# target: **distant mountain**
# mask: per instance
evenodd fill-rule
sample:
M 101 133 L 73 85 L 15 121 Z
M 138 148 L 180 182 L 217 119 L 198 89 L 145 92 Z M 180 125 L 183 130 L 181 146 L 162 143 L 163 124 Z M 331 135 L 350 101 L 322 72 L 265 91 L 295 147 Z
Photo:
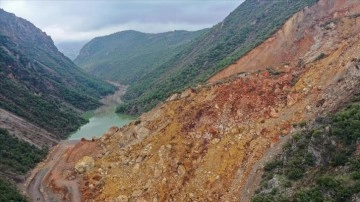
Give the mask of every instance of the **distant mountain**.
M 159 102 L 164 100 L 174 92 L 181 91 L 188 87 L 204 82 L 213 75 L 222 69 L 231 64 L 268 38 L 285 23 L 288 18 L 301 9 L 307 6 L 314 4 L 318 0 L 282 0 L 278 1 L 260 0 L 246 0 L 227 17 L 220 23 L 214 26 L 185 49 L 140 79 L 134 84 L 129 87 L 123 98 L 126 103 L 120 106 L 118 111 L 133 114 L 139 114 L 152 108 Z
M 145 75 L 168 61 L 172 57 L 181 52 L 185 47 L 188 44 L 198 37 L 207 32 L 207 29 L 193 32 L 185 31 L 177 31 L 155 34 L 142 33 L 137 31 L 124 31 L 93 39 L 82 48 L 78 56 L 74 61 L 76 64 L 91 74 L 101 79 L 117 81 L 124 84 L 131 84 L 138 81 Z
M 72 60 L 73 60 L 78 56 L 80 49 L 88 42 L 86 41 L 70 41 L 66 42 L 62 42 L 55 44 L 59 51 L 63 53 L 66 56 Z
M 81 111 L 93 109 L 101 105 L 99 101 L 100 97 L 113 92 L 115 88 L 111 85 L 91 77 L 85 73 L 70 60 L 58 51 L 50 37 L 29 22 L 12 14 L 0 9 L 0 108 L 15 115 L 24 119 L 30 123 L 44 129 L 54 135 L 56 139 L 64 138 L 71 132 L 87 121 L 79 116 L 79 111 Z M 0 127 L 4 127 L 10 129 L 15 127 L 0 125 Z M 35 140 L 37 134 L 33 134 Z M 9 131 L 14 133 L 14 129 Z

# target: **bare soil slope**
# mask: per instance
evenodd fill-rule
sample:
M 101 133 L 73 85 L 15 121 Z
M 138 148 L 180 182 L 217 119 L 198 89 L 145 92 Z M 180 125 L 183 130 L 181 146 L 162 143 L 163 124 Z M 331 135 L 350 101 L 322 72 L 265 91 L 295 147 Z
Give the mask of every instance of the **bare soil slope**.
M 336 109 L 351 96 L 360 83 L 360 4 L 358 0 L 320 0 L 318 4 L 295 15 L 277 34 L 239 61 L 228 74 L 226 70 L 212 79 L 210 84 L 187 90 L 180 94 L 174 94 L 164 103 L 142 116 L 136 121 L 120 129 L 113 128 L 101 138 L 88 144 L 95 144 L 102 149 L 92 150 L 90 155 L 95 161 L 94 167 L 79 176 L 83 201 L 91 200 L 100 201 L 126 201 L 130 200 L 147 201 L 235 201 L 243 200 L 247 201 L 254 192 L 257 181 L 256 174 L 261 172 L 262 164 L 279 150 L 277 144 L 285 136 L 291 133 L 293 124 L 312 119 Z M 232 77 L 225 80 L 219 80 L 228 76 Z M 304 30 L 296 32 L 296 28 Z M 249 71 L 250 73 L 236 73 Z

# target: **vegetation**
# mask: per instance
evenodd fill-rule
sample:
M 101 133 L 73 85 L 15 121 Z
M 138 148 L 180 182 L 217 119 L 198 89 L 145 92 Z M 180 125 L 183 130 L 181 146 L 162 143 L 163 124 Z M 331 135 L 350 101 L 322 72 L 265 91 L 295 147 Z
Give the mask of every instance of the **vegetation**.
M 16 187 L 5 181 L 1 179 L 0 180 L 0 201 L 3 202 L 26 202 L 27 200 L 25 197 L 20 194 L 16 188 Z
M 64 138 L 87 121 L 79 116 L 78 110 L 88 110 L 96 108 L 102 104 L 98 100 L 103 96 L 115 91 L 115 87 L 102 81 L 98 80 L 87 75 L 56 49 L 50 37 L 30 23 L 0 9 L 0 107 L 9 111 L 55 134 L 60 138 Z
M 283 153 L 278 156 L 274 161 L 270 162 L 266 165 L 261 185 L 252 201 L 292 201 L 303 202 L 312 201 L 316 202 L 329 201 L 336 201 L 340 202 L 351 201 L 351 197 L 360 193 L 360 156 L 356 154 L 356 149 L 360 136 L 360 103 L 353 103 L 331 117 L 319 119 L 312 124 L 308 124 L 307 128 L 300 133 L 293 135 L 293 138 L 284 146 Z
M 0 128 L 0 173 L 12 173 L 14 175 L 20 175 L 24 174 L 34 167 L 39 162 L 44 158 L 47 153 L 47 148 L 39 149 L 34 146 L 22 141 L 15 137 L 11 136 L 7 130 Z M 0 178 L 0 201 L 28 201 L 24 197 L 19 194 L 15 186 L 5 180 Z
M 214 26 L 205 34 L 200 37 L 166 62 L 140 78 L 137 82 L 130 86 L 123 98 L 125 102 L 118 108 L 118 112 L 124 113 L 137 114 L 151 109 L 158 103 L 164 100 L 174 92 L 181 91 L 191 86 L 204 82 L 213 75 L 225 67 L 233 63 L 239 58 L 244 55 L 269 37 L 284 24 L 286 20 L 296 12 L 305 7 L 313 4 L 318 0 L 283 0 L 277 1 L 259 0 L 248 0 L 243 3 L 235 10 L 222 22 Z
M 98 37 L 92 40 L 83 47 L 74 62 L 88 72 L 93 75 L 106 80 L 111 80 L 130 85 L 136 82 L 145 75 L 171 58 L 182 50 L 189 43 L 206 32 L 208 29 L 193 32 L 183 31 L 176 31 L 157 34 L 148 34 L 135 31 L 123 31 L 102 37 Z
M 0 128 L 0 166 L 2 171 L 7 170 L 13 172 L 13 173 L 24 174 L 32 168 L 39 162 L 44 158 L 47 153 L 47 147 L 41 150 L 30 144 L 20 140 L 18 138 L 11 136 L 7 130 Z

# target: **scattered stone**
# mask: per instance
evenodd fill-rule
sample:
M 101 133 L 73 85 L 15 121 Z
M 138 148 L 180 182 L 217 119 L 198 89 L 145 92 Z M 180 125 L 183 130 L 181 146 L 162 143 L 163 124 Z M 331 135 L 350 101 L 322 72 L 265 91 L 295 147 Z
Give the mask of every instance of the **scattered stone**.
M 134 166 L 132 171 L 135 172 L 139 170 L 140 166 L 138 163 L 136 164 L 134 165 L 136 166 Z
M 272 110 L 270 112 L 270 116 L 273 118 L 278 118 L 279 116 L 278 112 L 273 108 L 269 109 Z
M 211 142 L 212 144 L 216 144 L 220 142 L 220 139 L 218 138 L 214 138 Z
M 178 100 L 180 96 L 176 93 L 172 95 L 166 100 L 169 101 L 173 101 Z
M 184 176 L 186 174 L 186 170 L 184 166 L 183 165 L 179 165 L 177 171 L 180 176 Z
M 309 106 L 306 106 L 306 110 L 309 111 L 311 111 L 311 106 L 307 105 Z
M 84 156 L 82 159 L 75 164 L 75 168 L 76 172 L 81 173 L 79 174 L 86 172 L 94 167 L 95 163 L 95 162 L 93 158 L 88 156 Z
M 115 201 L 118 202 L 128 202 L 129 200 L 127 196 L 125 195 L 121 195 L 117 197 Z
M 137 190 L 133 192 L 131 196 L 133 197 L 137 197 L 141 196 L 142 192 L 142 190 Z

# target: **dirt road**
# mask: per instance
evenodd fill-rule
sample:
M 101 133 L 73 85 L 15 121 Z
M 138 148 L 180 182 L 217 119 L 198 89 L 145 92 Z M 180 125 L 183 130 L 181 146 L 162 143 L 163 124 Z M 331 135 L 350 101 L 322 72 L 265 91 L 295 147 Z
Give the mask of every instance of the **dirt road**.
M 75 146 L 79 141 L 62 141 L 56 146 L 52 149 L 48 156 L 46 160 L 37 166 L 33 171 L 30 177 L 25 185 L 26 187 L 26 191 L 31 201 L 58 201 L 58 197 L 52 190 L 49 186 L 48 178 L 53 173 L 51 173 L 54 169 L 59 163 L 63 156 L 67 151 Z M 74 188 L 74 183 L 71 183 L 70 187 L 71 187 L 72 192 L 78 192 L 78 189 Z M 75 193 L 71 195 L 79 197 L 81 193 Z M 68 185 L 66 181 L 61 182 L 64 186 Z M 70 201 L 80 201 L 80 198 L 73 199 Z

